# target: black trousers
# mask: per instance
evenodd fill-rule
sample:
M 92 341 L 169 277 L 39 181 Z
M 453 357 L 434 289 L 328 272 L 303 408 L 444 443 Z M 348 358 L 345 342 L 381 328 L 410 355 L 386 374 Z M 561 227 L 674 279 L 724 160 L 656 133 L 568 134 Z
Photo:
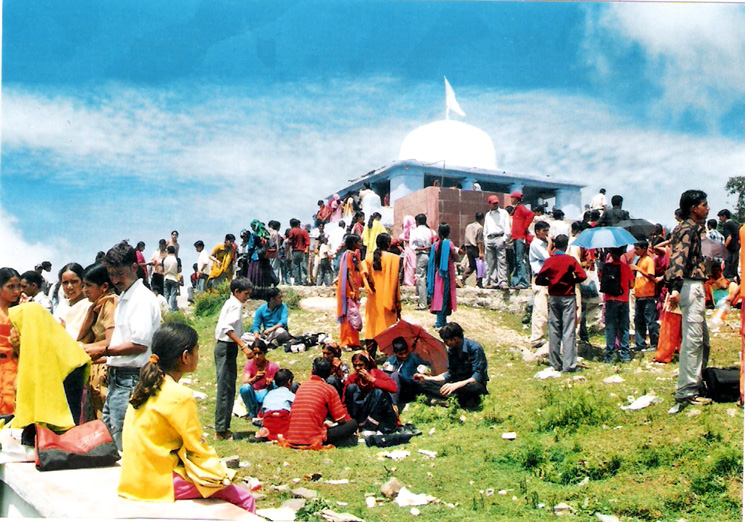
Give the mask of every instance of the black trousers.
M 217 341 L 214 351 L 214 355 L 216 370 L 216 392 L 215 415 L 215 432 L 224 432 L 229 430 L 236 390 L 237 368 L 237 361 L 238 347 L 236 343 L 232 342 Z
M 478 382 L 472 382 L 453 392 L 461 407 L 468 409 L 477 408 L 480 404 L 480 396 L 488 394 L 486 387 L 482 384 Z M 446 383 L 427 381 L 422 381 L 421 386 L 422 392 L 433 398 L 447 400 L 448 398 L 441 394 L 439 390 Z
M 338 447 L 345 446 L 357 446 L 357 439 L 355 435 L 358 428 L 357 422 L 353 419 L 349 421 L 327 429 L 327 433 L 326 444 L 331 444 Z

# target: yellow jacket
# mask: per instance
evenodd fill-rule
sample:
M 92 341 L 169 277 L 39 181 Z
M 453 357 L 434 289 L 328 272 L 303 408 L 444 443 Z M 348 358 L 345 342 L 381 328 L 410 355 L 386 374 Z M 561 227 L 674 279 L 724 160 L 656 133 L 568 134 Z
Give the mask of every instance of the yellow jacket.
M 128 499 L 161 502 L 174 502 L 173 475 L 174 471 L 195 484 L 203 497 L 208 497 L 231 483 L 232 476 L 213 448 L 202 441 L 203 433 L 198 418 L 196 404 L 191 390 L 175 382 L 170 376 L 166 375 L 160 390 L 137 409 L 130 404 L 126 412 L 123 429 L 123 453 L 118 494 Z
M 33 423 L 42 423 L 60 432 L 75 426 L 68 404 L 63 384 L 64 379 L 76 369 L 82 366 L 86 367 L 83 382 L 87 382 L 91 360 L 87 354 L 47 310 L 37 303 L 29 302 L 11 308 L 9 314 L 11 322 L 20 334 L 20 345 L 17 376 L 15 417 L 12 422 L 13 428 L 21 428 Z
M 364 246 L 366 246 L 367 250 L 366 258 L 372 258 L 372 254 L 376 248 L 376 241 L 378 236 L 382 233 L 386 233 L 387 229 L 377 219 L 373 221 L 372 227 L 365 227 L 361 238 Z

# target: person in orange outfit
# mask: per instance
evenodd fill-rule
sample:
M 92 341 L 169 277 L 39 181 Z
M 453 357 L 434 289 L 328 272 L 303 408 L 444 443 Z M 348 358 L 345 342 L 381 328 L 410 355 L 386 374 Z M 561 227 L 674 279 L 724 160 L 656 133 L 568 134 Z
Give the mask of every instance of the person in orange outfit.
M 361 239 L 359 235 L 351 234 L 345 238 L 345 250 L 341 257 L 339 276 L 337 282 L 337 320 L 340 325 L 340 347 L 352 351 L 360 348 L 359 333 L 362 328 L 362 320 L 360 312 L 360 287 L 364 286 L 367 291 L 371 291 L 366 270 L 367 265 L 360 260 Z
M 388 252 L 392 236 L 386 233 L 382 233 L 377 236 L 376 243 L 377 247 L 373 255 L 365 259 L 366 271 L 371 277 L 371 290 L 368 294 L 365 317 L 365 337 L 372 340 L 380 333 L 397 322 L 401 313 L 401 303 L 399 281 L 399 271 L 400 257 Z

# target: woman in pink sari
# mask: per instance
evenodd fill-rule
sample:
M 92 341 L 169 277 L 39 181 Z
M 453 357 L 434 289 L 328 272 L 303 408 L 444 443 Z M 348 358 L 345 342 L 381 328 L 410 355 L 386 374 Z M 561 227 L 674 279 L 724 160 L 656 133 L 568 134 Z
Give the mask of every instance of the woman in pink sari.
M 447 223 L 441 223 L 438 228 L 438 240 L 431 247 L 428 267 L 427 284 L 427 293 L 431 298 L 430 312 L 436 315 L 435 329 L 439 329 L 447 324 L 447 317 L 457 309 L 456 292 L 456 276 L 454 264 L 460 252 L 449 239 L 450 227 Z
M 399 238 L 403 240 L 405 246 L 403 256 L 403 261 L 404 265 L 403 270 L 403 286 L 415 286 L 416 253 L 414 249 L 411 247 L 409 237 L 411 232 L 416 226 L 414 216 L 408 215 L 404 217 L 402 225 L 403 231 Z

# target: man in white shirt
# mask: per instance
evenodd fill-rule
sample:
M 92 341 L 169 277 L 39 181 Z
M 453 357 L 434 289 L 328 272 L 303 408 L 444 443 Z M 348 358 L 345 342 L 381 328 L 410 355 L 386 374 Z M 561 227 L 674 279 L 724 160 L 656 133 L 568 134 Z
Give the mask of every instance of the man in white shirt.
M 179 283 L 178 264 L 178 260 L 176 256 L 174 245 L 168 245 L 167 250 L 167 255 L 163 261 L 164 277 L 164 296 L 170 307 L 170 312 L 175 312 L 178 310 L 177 299 Z
M 542 221 L 535 224 L 535 237 L 530 246 L 529 253 L 529 261 L 533 277 L 532 285 L 533 297 L 533 306 L 531 322 L 531 332 L 530 343 L 532 347 L 537 348 L 544 344 L 546 340 L 548 320 L 548 286 L 535 285 L 535 275 L 539 273 L 549 255 L 547 238 L 550 227 L 548 223 Z
M 566 235 L 567 237 L 571 237 L 571 232 L 570 225 L 564 221 L 564 212 L 560 209 L 555 208 L 552 213 L 553 220 L 550 222 L 550 226 L 548 234 L 549 238 L 552 240 L 559 235 Z
M 198 278 L 197 283 L 197 292 L 204 292 L 206 283 L 210 273 L 211 267 L 211 260 L 208 252 L 204 250 L 204 241 L 198 240 L 193 244 L 198 254 L 197 267 L 197 274 Z
M 51 313 L 52 309 L 52 301 L 40 290 L 43 286 L 43 277 L 34 271 L 27 271 L 21 275 L 21 288 L 26 299 L 21 302 L 27 302 L 29 301 L 38 303 Z
M 410 232 L 410 243 L 416 254 L 416 272 L 415 276 L 418 299 L 418 309 L 423 310 L 428 309 L 427 302 L 427 275 L 429 260 L 429 254 L 433 240 L 433 232 L 427 225 L 427 218 L 425 214 L 421 213 L 415 216 L 415 220 L 416 228 Z
M 109 346 L 103 347 L 96 358 L 105 356 L 108 367 L 108 391 L 103 410 L 103 419 L 120 451 L 122 447 L 122 427 L 129 400 L 134 389 L 139 380 L 140 369 L 149 360 L 153 335 L 160 325 L 161 313 L 156 297 L 137 276 L 138 267 L 135 249 L 124 240 L 109 250 L 103 260 L 113 285 L 120 293 L 114 319 L 115 327 Z
M 344 244 L 344 238 L 346 235 L 346 225 L 344 220 L 339 220 L 336 227 L 330 226 L 330 230 L 328 233 L 328 245 L 330 253 L 334 260 L 333 262 L 334 274 L 338 274 L 341 255 L 341 249 Z
M 506 241 L 510 233 L 509 216 L 506 210 L 500 208 L 500 200 L 496 195 L 492 195 L 487 199 L 491 209 L 485 216 L 483 234 L 485 250 L 486 274 L 486 280 L 484 284 L 485 288 L 496 288 L 507 289 L 509 285 L 507 270 Z
M 592 210 L 600 210 L 601 212 L 605 210 L 607 204 L 606 195 L 606 190 L 603 188 L 601 188 L 598 194 L 595 195 L 591 201 L 590 208 Z
M 238 277 L 230 283 L 231 296 L 223 305 L 215 330 L 216 345 L 214 351 L 216 374 L 215 425 L 215 440 L 222 440 L 229 439 L 233 436 L 229 429 L 236 391 L 237 367 L 237 356 L 239 347 L 248 358 L 253 358 L 253 352 L 241 338 L 244 332 L 243 321 L 243 304 L 248 300 L 252 286 L 249 279 Z

